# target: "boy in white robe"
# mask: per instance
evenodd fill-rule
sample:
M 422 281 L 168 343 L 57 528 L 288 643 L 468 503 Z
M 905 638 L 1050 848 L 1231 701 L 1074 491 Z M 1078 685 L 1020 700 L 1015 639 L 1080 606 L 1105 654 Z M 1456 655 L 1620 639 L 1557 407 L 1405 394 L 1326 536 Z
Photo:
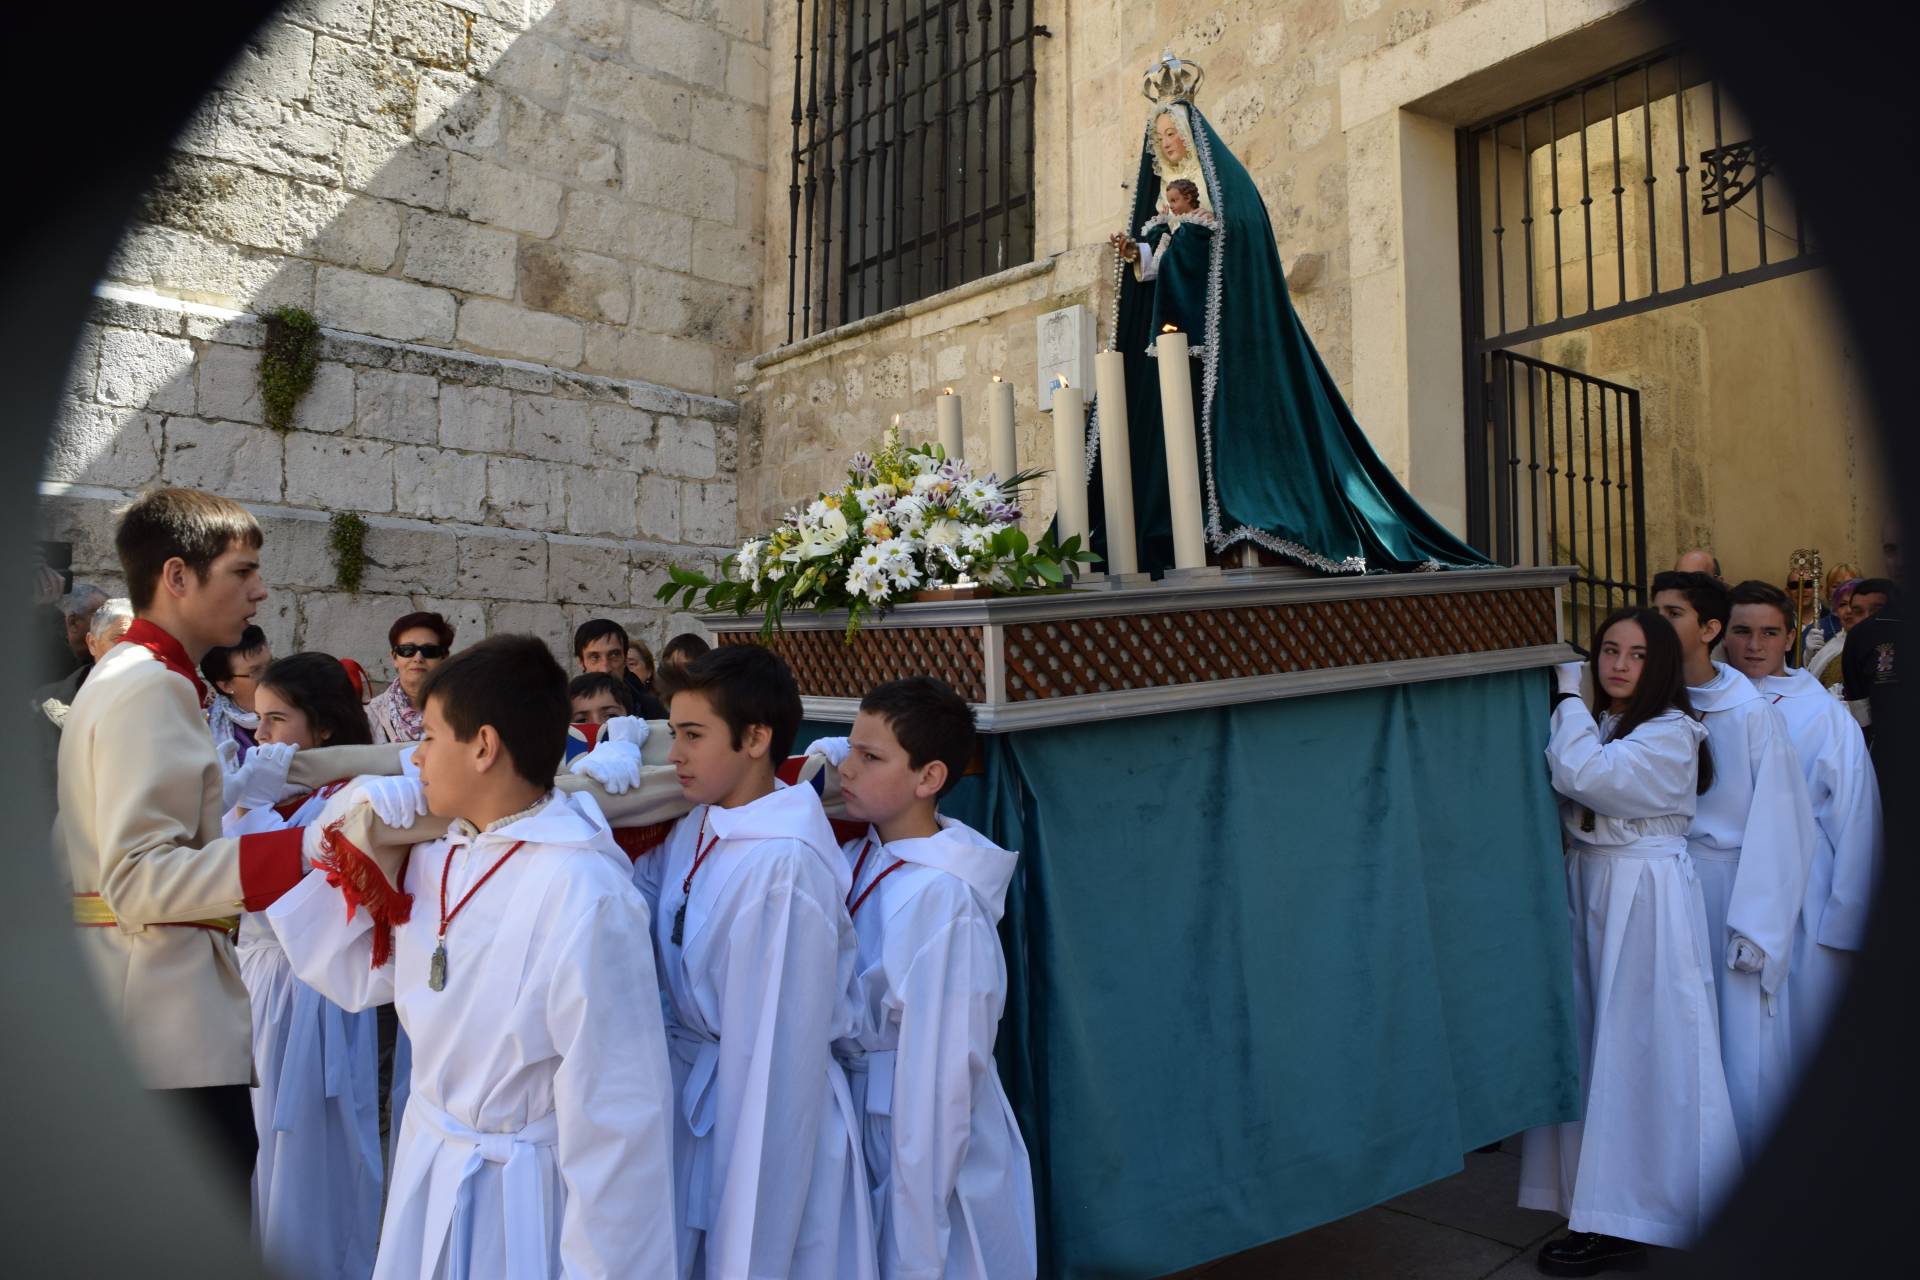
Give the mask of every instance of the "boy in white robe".
M 1782 591 L 1765 582 L 1751 581 L 1734 586 L 1727 652 L 1730 660 L 1783 717 L 1807 785 L 1817 840 L 1794 946 L 1789 1007 L 1794 1057 L 1802 1069 L 1816 1052 L 1833 1009 L 1844 990 L 1855 954 L 1863 948 L 1880 853 L 1881 807 L 1877 781 L 1862 731 L 1853 717 L 1808 671 L 1787 668 L 1791 604 Z
M 653 909 L 653 925 L 678 1099 L 674 1154 L 682 1277 L 863 1280 L 874 1275 L 872 1230 L 858 1130 L 846 1078 L 830 1047 L 854 1028 L 850 988 L 856 944 L 845 906 L 849 873 L 818 797 L 810 786 L 778 787 L 774 769 L 789 750 L 802 713 L 797 687 L 783 661 L 760 646 L 729 646 L 700 656 L 681 673 L 670 707 L 673 764 L 685 797 L 695 804 L 659 849 L 634 861 L 634 876 Z
M 1812 863 L 1815 838 L 1806 786 L 1783 719 L 1744 675 L 1709 657 L 1730 616 L 1728 589 L 1707 574 L 1672 572 L 1657 574 L 1653 582 L 1653 604 L 1680 635 L 1692 708 L 1703 715 L 1714 763 L 1714 784 L 1699 800 L 1687 840 L 1704 895 L 1711 943 L 1726 959 L 1715 971 L 1723 1060 L 1744 1159 L 1755 1160 L 1794 1081 L 1788 983 L 1794 941 Z
M 644 901 L 632 886 L 630 865 L 593 800 L 552 789 L 570 715 L 565 673 L 535 637 L 501 635 L 466 649 L 432 672 L 423 690 L 425 734 L 414 755 L 420 778 L 361 779 L 334 799 L 320 820 L 334 836 L 326 861 L 267 914 L 299 976 L 347 1009 L 393 1000 L 412 1045 L 411 1091 L 401 1129 L 374 1276 L 383 1280 L 484 1277 L 654 1277 L 676 1272 L 668 1113 L 672 1099 Z M 454 822 L 446 837 L 415 845 L 403 859 L 390 848 L 351 848 L 334 817 L 369 799 L 394 824 L 425 808 Z
M 886 1280 L 1030 1280 L 1037 1272 L 1035 1208 L 1028 1153 L 996 1070 L 993 1051 L 1008 985 L 997 928 L 1018 854 L 1001 848 L 963 823 L 938 815 L 938 801 L 959 781 L 976 748 L 971 708 L 945 683 L 923 676 L 883 684 L 867 693 L 848 738 L 821 746 L 840 759 L 841 794 L 848 816 L 871 824 L 865 834 L 843 846 L 853 873 L 849 900 L 859 955 L 854 991 L 863 1020 L 857 1033 L 836 1043 L 864 1119 L 864 1148 L 874 1205 L 880 1273 Z

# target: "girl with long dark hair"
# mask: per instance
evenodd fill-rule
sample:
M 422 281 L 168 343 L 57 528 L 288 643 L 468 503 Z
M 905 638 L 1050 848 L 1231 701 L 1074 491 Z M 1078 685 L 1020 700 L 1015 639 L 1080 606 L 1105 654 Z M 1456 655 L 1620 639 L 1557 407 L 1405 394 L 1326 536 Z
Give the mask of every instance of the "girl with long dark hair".
M 1679 640 L 1671 624 L 1651 609 L 1622 609 L 1595 630 L 1589 663 L 1560 667 L 1547 758 L 1553 786 L 1561 798 L 1572 945 L 1576 1025 L 1582 1060 L 1583 1120 L 1531 1131 L 1525 1135 L 1519 1204 L 1568 1216 L 1571 1234 L 1542 1246 L 1538 1268 L 1550 1275 L 1581 1275 L 1645 1265 L 1645 1244 L 1683 1248 L 1699 1235 L 1740 1169 L 1740 1150 L 1720 1054 L 1713 965 L 1702 896 L 1685 841 L 1697 800 L 1713 777 L 1705 731 L 1689 704 Z M 1591 670 L 1594 692 L 1591 709 L 1577 695 L 1583 665 Z
M 251 1092 L 260 1149 L 252 1182 L 255 1237 L 275 1271 L 298 1280 L 370 1275 L 377 1243 L 384 1163 L 380 1145 L 376 1010 L 348 1014 L 297 978 L 267 919 L 257 912 L 242 915 L 237 944 L 241 975 L 250 996 L 257 1087 Z M 278 766 L 278 779 L 252 788 L 225 820 L 228 835 L 308 825 L 342 783 L 329 784 L 305 796 L 279 800 L 292 751 L 372 742 L 370 727 L 350 676 L 337 659 L 324 653 L 304 652 L 277 660 L 263 673 L 255 696 L 259 743 Z

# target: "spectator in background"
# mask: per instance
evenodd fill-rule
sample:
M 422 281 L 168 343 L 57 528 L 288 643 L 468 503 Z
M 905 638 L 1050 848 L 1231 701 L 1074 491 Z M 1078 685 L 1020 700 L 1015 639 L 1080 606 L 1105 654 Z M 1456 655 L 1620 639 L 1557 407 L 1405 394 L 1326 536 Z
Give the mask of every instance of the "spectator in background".
M 624 628 L 612 619 L 594 618 L 580 625 L 574 636 L 575 657 L 583 672 L 604 674 L 623 683 L 628 691 L 627 702 L 633 709 L 629 714 L 637 714 L 646 719 L 667 719 L 665 707 L 628 667 L 628 652 L 631 642 Z
M 1865 730 L 1883 795 L 1890 785 L 1889 769 L 1900 724 L 1896 705 L 1898 680 L 1897 648 L 1904 625 L 1905 608 L 1902 594 L 1889 579 L 1870 579 L 1860 583 L 1852 594 L 1857 618 L 1841 658 L 1844 698 Z
M 1830 689 L 1838 690 L 1842 669 L 1839 663 L 1849 633 L 1861 615 L 1856 613 L 1852 597 L 1859 584 L 1859 579 L 1848 579 L 1833 587 L 1830 600 L 1831 614 L 1839 629 L 1833 637 L 1823 642 L 1813 653 L 1806 667 L 1808 673 Z
M 673 695 L 682 685 L 682 676 L 688 664 L 711 650 L 712 646 L 697 633 L 683 632 L 673 637 L 663 649 L 655 672 L 654 685 L 656 695 L 661 702 L 670 703 Z
M 254 699 L 259 680 L 273 659 L 263 629 L 249 623 L 236 646 L 210 648 L 200 662 L 201 674 L 213 691 L 206 713 L 216 752 L 238 764 L 254 746 L 259 721 Z
M 628 671 L 630 678 L 637 680 L 642 689 L 651 694 L 655 665 L 651 650 L 642 642 L 630 636 L 627 645 Z
M 77 583 L 62 601 L 63 620 L 68 648 L 77 663 L 90 667 L 95 660 L 87 643 L 92 619 L 96 612 L 109 598 L 104 590 L 91 584 Z
M 1811 658 L 1823 645 L 1841 632 L 1842 625 L 1838 610 L 1837 593 L 1843 584 L 1856 580 L 1862 576 L 1854 565 L 1843 561 L 1827 571 L 1824 581 L 1824 595 L 1817 620 L 1808 625 L 1803 643 L 1809 661 L 1805 665 L 1811 668 Z
M 106 600 L 92 612 L 89 628 L 84 638 L 88 661 L 63 679 L 36 691 L 31 699 L 34 706 L 56 731 L 63 725 L 68 708 L 96 662 L 118 641 L 132 623 L 133 612 L 130 600 L 120 597 Z M 57 738 L 51 744 L 57 748 Z
M 374 742 L 418 742 L 423 734 L 422 710 L 417 698 L 428 675 L 451 654 L 456 629 L 439 613 L 423 611 L 402 615 L 389 629 L 390 656 L 397 676 L 387 689 L 367 703 L 366 710 Z
M 1720 563 L 1713 553 L 1703 548 L 1696 548 L 1683 553 L 1675 562 L 1674 571 L 1688 573 L 1705 573 L 1725 586 Z
M 633 714 L 629 685 L 606 672 L 594 671 L 573 678 L 568 688 L 572 711 L 572 724 L 601 726 L 614 717 Z

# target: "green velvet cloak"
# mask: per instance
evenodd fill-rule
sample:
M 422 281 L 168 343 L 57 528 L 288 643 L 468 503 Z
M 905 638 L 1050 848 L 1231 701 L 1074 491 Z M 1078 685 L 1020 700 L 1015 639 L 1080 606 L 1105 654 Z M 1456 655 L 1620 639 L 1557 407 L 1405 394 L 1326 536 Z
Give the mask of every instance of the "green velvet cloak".
M 1346 404 L 1291 305 L 1267 211 L 1253 181 L 1197 108 L 1184 105 L 1198 158 L 1209 187 L 1218 229 L 1189 222 L 1173 235 L 1154 280 L 1143 283 L 1123 274 L 1115 345 L 1125 354 L 1134 502 L 1141 570 L 1170 568 L 1173 558 L 1158 369 L 1147 352 L 1163 324 L 1172 323 L 1188 333 L 1197 353 L 1192 365 L 1207 543 L 1216 554 L 1248 541 L 1297 563 L 1328 572 L 1374 572 L 1484 566 L 1490 563 L 1425 512 L 1380 460 Z M 1150 116 L 1137 179 L 1129 234 L 1141 237 L 1158 204 L 1161 180 L 1154 170 Z M 1088 433 L 1089 510 L 1095 550 L 1106 553 L 1096 403 Z M 1167 239 L 1163 226 L 1150 231 L 1156 245 Z

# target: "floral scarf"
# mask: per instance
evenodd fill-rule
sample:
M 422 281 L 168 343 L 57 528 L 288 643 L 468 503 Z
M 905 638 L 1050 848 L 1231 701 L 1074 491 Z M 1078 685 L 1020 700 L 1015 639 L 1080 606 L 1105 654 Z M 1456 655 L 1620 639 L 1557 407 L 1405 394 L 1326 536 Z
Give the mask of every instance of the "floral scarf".
M 375 742 L 417 742 L 423 735 L 423 714 L 411 702 L 397 678 L 380 694 L 368 702 L 366 710 Z

